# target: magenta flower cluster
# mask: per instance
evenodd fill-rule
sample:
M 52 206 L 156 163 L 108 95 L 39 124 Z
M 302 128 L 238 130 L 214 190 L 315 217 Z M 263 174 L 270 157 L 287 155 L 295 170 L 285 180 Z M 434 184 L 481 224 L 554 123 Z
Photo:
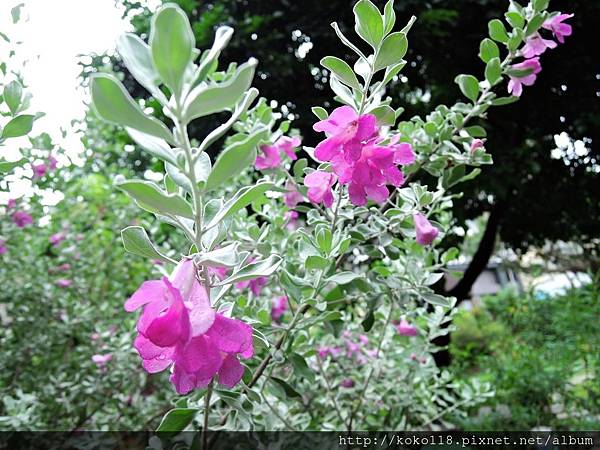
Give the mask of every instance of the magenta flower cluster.
M 260 147 L 261 154 L 257 156 L 255 163 L 255 167 L 259 170 L 273 169 L 279 167 L 282 163 L 282 154 L 287 155 L 292 161 L 297 159 L 294 149 L 300 145 L 301 141 L 299 137 L 293 137 L 283 136 L 276 141 L 273 145 L 264 145 Z
M 548 49 L 553 49 L 557 47 L 557 42 L 549 39 L 544 39 L 538 31 L 525 40 L 525 45 L 521 48 L 519 55 L 526 59 L 524 61 L 510 66 L 516 73 L 510 76 L 508 87 L 508 92 L 515 96 L 521 96 L 523 86 L 530 86 L 535 83 L 537 76 L 542 70 L 541 64 L 538 57 Z M 553 35 L 560 43 L 564 43 L 564 37 L 572 35 L 572 26 L 563 22 L 567 19 L 573 17 L 573 14 L 560 14 L 551 17 L 543 23 L 542 28 L 551 31 Z
M 315 149 L 314 155 L 318 160 L 331 163 L 333 172 L 316 171 L 306 176 L 304 182 L 308 189 L 308 199 L 314 203 L 322 203 L 329 208 L 333 202 L 332 188 L 336 181 L 344 185 L 348 184 L 348 191 L 351 202 L 358 206 L 364 205 L 370 200 L 382 204 L 389 196 L 387 185 L 400 186 L 404 183 L 404 177 L 398 166 L 412 164 L 416 158 L 409 143 L 398 143 L 398 137 L 394 137 L 387 144 L 380 135 L 376 117 L 371 114 L 359 115 L 351 106 L 343 106 L 334 110 L 329 117 L 316 123 L 313 130 L 326 133 L 326 139 L 319 143 Z
M 180 262 L 170 278 L 164 277 L 160 280 L 145 281 L 125 304 L 125 309 L 130 312 L 143 307 L 142 313 L 137 324 L 138 335 L 133 344 L 141 357 L 143 367 L 150 373 L 156 373 L 171 367 L 171 381 L 179 394 L 186 394 L 196 388 L 206 387 L 216 376 L 220 385 L 231 388 L 242 379 L 244 368 L 238 358 L 251 358 L 254 353 L 251 327 L 242 321 L 230 318 L 221 313 L 215 311 L 209 299 L 206 287 L 200 284 L 196 277 L 196 269 L 192 260 L 185 259 Z

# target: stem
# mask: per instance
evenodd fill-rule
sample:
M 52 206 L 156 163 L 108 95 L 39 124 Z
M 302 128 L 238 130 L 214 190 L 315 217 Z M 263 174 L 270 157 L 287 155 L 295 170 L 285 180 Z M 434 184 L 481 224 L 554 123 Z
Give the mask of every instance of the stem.
M 327 393 L 331 396 L 333 405 L 336 412 L 341 423 L 344 424 L 345 422 L 340 410 L 334 393 L 328 378 L 327 377 L 320 358 L 318 354 L 316 357 L 318 369 L 325 383 L 326 389 L 327 389 Z
M 342 197 L 342 185 L 338 183 L 337 190 L 338 198 L 335 206 L 330 229 L 330 230 L 332 237 L 334 233 L 337 220 Z
M 210 402 L 213 390 L 213 382 L 212 379 L 207 388 L 207 391 L 205 396 L 204 409 L 203 427 L 202 432 L 202 449 L 207 450 L 208 442 L 208 435 L 207 431 L 208 431 L 209 422 Z

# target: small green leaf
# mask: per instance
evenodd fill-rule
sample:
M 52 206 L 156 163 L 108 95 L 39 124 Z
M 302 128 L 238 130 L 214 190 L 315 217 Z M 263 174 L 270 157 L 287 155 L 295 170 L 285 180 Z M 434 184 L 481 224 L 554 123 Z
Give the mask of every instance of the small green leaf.
M 330 56 L 326 56 L 321 61 L 321 65 L 329 70 L 341 81 L 347 85 L 360 91 L 362 88 L 354 72 L 350 66 L 344 61 L 336 57 Z
M 514 28 L 523 28 L 525 23 L 524 19 L 518 12 L 514 11 L 510 11 L 504 14 L 509 24 Z
M 328 267 L 331 261 L 327 259 L 317 255 L 311 255 L 306 258 L 305 265 L 306 269 L 309 270 L 324 269 Z
M 245 63 L 239 66 L 235 74 L 228 80 L 219 84 L 199 85 L 191 91 L 185 104 L 183 113 L 187 122 L 194 120 L 194 119 L 232 108 L 236 105 L 249 88 L 252 82 L 257 62 L 253 57 Z
M 324 120 L 327 119 L 328 115 L 327 111 L 324 108 L 320 107 L 312 107 L 311 110 L 316 117 L 320 120 Z
M 92 97 L 93 105 L 98 115 L 105 120 L 115 124 L 141 131 L 145 133 L 165 140 L 173 144 L 173 138 L 168 128 L 161 122 L 154 117 L 150 117 L 143 113 L 140 107 L 132 98 L 121 83 L 112 75 L 99 73 L 93 75 L 90 86 Z
M 492 39 L 486 38 L 481 41 L 479 55 L 480 59 L 486 63 L 488 63 L 491 59 L 499 57 L 499 49 L 496 43 Z
M 203 53 L 201 61 L 196 72 L 193 87 L 194 87 L 205 79 L 209 72 L 209 70 L 217 60 L 221 52 L 229 42 L 234 31 L 230 26 L 220 26 L 215 33 L 215 38 L 212 46 L 205 56 Z
M 255 162 L 257 155 L 257 146 L 265 137 L 267 129 L 262 127 L 248 136 L 242 141 L 236 142 L 227 147 L 220 153 L 208 178 L 206 185 L 206 190 L 214 189 L 230 178 L 241 173 L 242 171 Z
M 408 41 L 405 33 L 399 32 L 391 34 L 384 39 L 374 64 L 375 71 L 383 69 L 398 63 L 400 62 L 406 53 L 408 48 Z
M 1 138 L 4 139 L 19 137 L 26 135 L 32 130 L 34 120 L 36 116 L 30 115 L 21 115 L 12 119 L 7 123 L 2 131 Z
M 185 71 L 192 60 L 192 51 L 195 46 L 195 38 L 188 19 L 186 15 L 179 6 L 171 3 L 163 6 L 153 16 L 149 41 L 151 49 L 153 62 L 160 77 L 175 95 L 180 95 L 183 84 Z
M 349 283 L 359 278 L 363 278 L 363 276 L 359 274 L 353 272 L 345 271 L 344 272 L 340 272 L 328 278 L 327 281 L 333 283 L 340 285 L 344 285 Z
M 497 57 L 490 59 L 486 66 L 485 73 L 486 80 L 493 86 L 497 83 L 502 79 L 502 72 L 500 59 Z
M 155 184 L 149 181 L 135 180 L 116 181 L 116 186 L 132 197 L 141 208 L 153 213 L 171 214 L 188 218 L 194 218 L 192 208 L 185 199 L 177 195 L 167 193 Z
M 231 216 L 241 209 L 245 207 L 263 195 L 267 191 L 274 188 L 274 184 L 270 182 L 260 182 L 255 185 L 242 188 L 232 198 L 227 201 L 208 223 L 205 228 L 205 231 L 219 224 L 222 220 Z
M 388 0 L 384 8 L 384 35 L 386 35 L 392 31 L 395 24 L 396 17 L 394 9 L 394 0 Z
M 126 130 L 135 143 L 152 155 L 164 161 L 177 166 L 177 161 L 175 152 L 166 141 L 136 130 L 132 128 L 126 127 Z
M 121 230 L 121 236 L 125 250 L 133 254 L 152 259 L 159 259 L 163 261 L 173 263 L 173 261 L 159 252 L 150 240 L 144 228 L 139 226 L 131 226 Z
M 15 168 L 24 165 L 27 160 L 23 158 L 22 159 L 15 161 L 10 162 L 4 160 L 0 160 L 0 173 L 4 174 L 9 172 Z
M 515 96 L 510 96 L 512 97 L 507 97 L 497 98 L 491 101 L 492 106 L 501 106 L 510 104 L 515 102 L 519 100 L 519 97 Z
M 25 6 L 25 3 L 21 3 L 11 8 L 11 15 L 13 24 L 15 24 L 20 20 L 21 14 L 21 8 Z
M 394 110 L 389 106 L 385 105 L 381 105 L 370 111 L 370 115 L 371 114 L 375 115 L 377 122 L 379 126 L 394 126 L 396 119 L 396 115 Z
M 492 19 L 488 24 L 488 31 L 491 38 L 496 41 L 504 43 L 508 42 L 509 38 L 504 25 L 499 19 Z
M 336 22 L 332 22 L 331 25 L 338 37 L 342 42 L 344 44 L 351 49 L 360 57 L 365 60 L 366 60 L 366 56 L 355 45 L 343 34 L 339 28 L 338 24 Z
M 156 431 L 159 432 L 170 432 L 177 433 L 182 431 L 192 422 L 199 410 L 194 408 L 175 408 L 166 413 Z
M 150 47 L 136 35 L 132 33 L 127 33 L 120 36 L 117 42 L 117 51 L 128 69 L 134 78 L 156 98 L 165 102 L 166 98 L 159 88 L 160 82 L 160 76 L 154 66 Z
M 21 85 L 18 81 L 14 80 L 9 83 L 4 87 L 3 96 L 6 103 L 9 109 L 13 115 L 17 112 L 20 106 L 23 95 L 23 90 Z
M 383 19 L 377 7 L 369 0 L 359 0 L 355 5 L 353 9 L 355 18 L 355 30 L 358 35 L 375 49 L 379 47 L 382 41 L 384 28 Z
M 216 286 L 220 286 L 224 285 L 252 279 L 262 276 L 267 277 L 274 273 L 278 269 L 283 259 L 278 255 L 274 254 L 265 259 L 253 262 L 243 267 L 224 280 L 216 284 Z
M 240 263 L 239 256 L 237 249 L 240 242 L 236 242 L 209 252 L 202 253 L 195 258 L 195 263 L 212 267 L 234 267 Z
M 478 80 L 474 76 L 470 75 L 465 75 L 463 74 L 456 77 L 455 81 L 459 86 L 462 93 L 468 98 L 474 102 L 477 100 L 479 93 L 479 87 Z
M 277 377 L 271 376 L 269 380 L 276 383 L 277 385 L 281 387 L 287 396 L 293 398 L 300 398 L 301 396 L 294 388 L 285 381 Z
M 443 296 L 441 295 L 430 293 L 432 294 L 421 294 L 421 297 L 427 302 L 435 306 L 440 306 L 446 308 L 451 307 L 452 303 L 451 299 Z

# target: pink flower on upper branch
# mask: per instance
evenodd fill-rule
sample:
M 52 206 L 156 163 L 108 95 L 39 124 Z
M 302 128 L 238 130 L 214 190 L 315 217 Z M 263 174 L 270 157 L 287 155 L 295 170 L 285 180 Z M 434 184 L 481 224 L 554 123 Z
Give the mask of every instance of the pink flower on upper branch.
M 46 173 L 47 172 L 47 168 L 45 164 L 43 163 L 39 163 L 41 164 L 33 164 L 32 166 L 33 174 L 34 178 L 39 178 L 43 177 Z
M 56 170 L 58 161 L 57 160 L 53 155 L 50 155 L 48 158 L 48 167 L 50 171 Z
M 109 361 L 113 360 L 112 359 L 112 355 L 110 354 L 103 354 L 105 355 L 99 354 L 94 354 L 91 359 L 101 370 Z
M 7 208 L 10 209 L 15 208 L 16 206 L 16 200 L 12 198 L 8 200 L 7 204 Z
M 432 243 L 438 235 L 439 233 L 438 229 L 433 226 L 422 213 L 418 213 L 413 215 L 416 233 L 416 242 L 422 245 L 428 245 Z
M 527 72 L 522 75 L 510 75 L 510 79 L 508 85 L 508 92 L 516 96 L 520 96 L 522 93 L 522 85 L 529 86 L 534 84 L 537 78 L 537 74 L 541 72 L 542 68 L 538 58 L 536 57 L 511 66 L 511 69 Z
M 400 323 L 395 325 L 395 327 L 398 333 L 403 336 L 408 336 L 412 337 L 417 335 L 418 333 L 418 329 L 414 326 L 410 324 L 407 320 L 403 318 L 400 322 Z
M 332 187 L 337 178 L 333 173 L 326 172 L 317 170 L 307 175 L 304 180 L 305 186 L 309 188 L 307 194 L 310 201 L 314 203 L 322 203 L 327 207 L 331 207 L 334 199 L 332 189 Z
M 557 44 L 556 42 L 542 38 L 539 33 L 535 33 L 535 34 L 529 37 L 525 42 L 525 44 L 520 51 L 520 55 L 527 59 L 535 57 L 540 55 L 544 53 L 547 48 L 553 49 L 556 48 Z
M 478 149 L 480 148 L 484 148 L 484 144 L 483 140 L 479 139 L 473 139 L 470 146 L 470 151 L 473 152 Z
M 544 22 L 542 26 L 543 28 L 551 31 L 555 37 L 561 44 L 564 43 L 564 37 L 572 35 L 572 26 L 562 22 L 574 16 L 574 14 L 564 14 L 560 13 L 557 15 L 552 17 Z
M 143 306 L 143 310 L 137 324 L 138 335 L 134 344 L 143 361 L 143 367 L 152 374 L 173 367 L 170 379 L 179 394 L 185 394 L 196 388 L 206 387 L 216 375 L 221 385 L 231 388 L 239 382 L 245 370 L 237 357 L 248 358 L 253 357 L 252 328 L 244 322 L 226 317 L 214 311 L 210 303 L 206 287 L 200 284 L 196 277 L 196 270 L 192 261 L 184 259 L 176 268 L 170 278 L 165 277 L 161 280 L 145 281 L 125 304 L 126 311 L 133 311 Z
M 284 214 L 284 218 L 286 222 L 286 228 L 291 231 L 295 230 L 298 226 L 298 223 L 299 213 L 295 211 L 288 211 Z
M 286 191 L 287 191 L 284 195 L 284 204 L 290 208 L 294 208 L 299 203 L 303 201 L 303 197 L 298 191 L 291 183 L 286 183 Z
M 277 321 L 281 318 L 288 308 L 288 296 L 280 296 L 275 299 L 272 305 L 271 312 L 271 316 L 272 320 Z
M 6 254 L 8 250 L 7 246 L 6 245 L 6 241 L 2 239 L 0 239 L 0 255 Z
M 72 280 L 68 279 L 60 279 L 56 280 L 56 285 L 59 287 L 63 288 L 67 288 L 71 286 L 73 282 Z
M 32 216 L 27 213 L 23 211 L 17 211 L 12 214 L 12 219 L 15 224 L 20 228 L 24 228 L 24 227 L 33 223 L 33 219 Z
M 275 168 L 280 166 L 282 162 L 281 155 L 282 152 L 287 155 L 290 159 L 295 160 L 297 159 L 294 149 L 299 146 L 301 142 L 300 138 L 283 136 L 284 137 L 279 138 L 275 144 L 271 145 L 264 145 L 260 147 L 261 154 L 258 155 L 255 162 L 255 167 L 260 170 L 270 169 Z
M 63 241 L 66 239 L 66 235 L 62 232 L 59 232 L 54 234 L 49 237 L 49 241 L 52 245 L 53 246 L 57 246 Z

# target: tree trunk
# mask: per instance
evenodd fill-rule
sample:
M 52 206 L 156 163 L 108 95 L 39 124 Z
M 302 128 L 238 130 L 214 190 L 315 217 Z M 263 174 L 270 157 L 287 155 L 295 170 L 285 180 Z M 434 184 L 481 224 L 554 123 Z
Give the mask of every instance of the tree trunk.
M 469 298 L 471 290 L 476 280 L 485 269 L 494 250 L 497 235 L 502 217 L 504 216 L 505 208 L 503 201 L 500 201 L 493 206 L 488 219 L 485 230 L 476 252 L 460 280 L 455 287 L 446 292 L 446 295 L 457 297 L 457 304 Z M 450 365 L 451 361 L 449 350 L 445 348 L 434 354 L 435 363 L 439 367 L 446 367 Z M 446 347 L 450 344 L 450 333 L 432 340 L 437 346 Z M 446 326 L 450 326 L 449 322 Z

